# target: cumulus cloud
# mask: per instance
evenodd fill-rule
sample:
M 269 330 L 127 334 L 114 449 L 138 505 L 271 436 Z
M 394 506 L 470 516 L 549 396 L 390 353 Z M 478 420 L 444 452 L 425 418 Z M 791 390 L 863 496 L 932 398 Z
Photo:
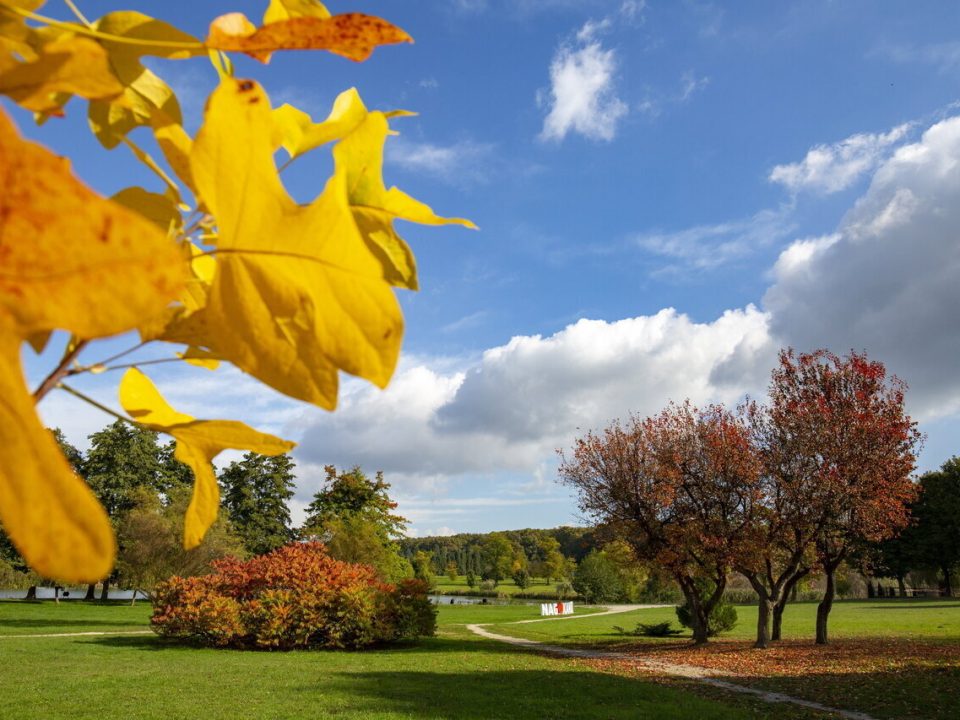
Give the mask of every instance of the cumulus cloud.
M 853 135 L 839 142 L 829 145 L 818 145 L 810 149 L 802 161 L 775 166 L 770 173 L 769 181 L 783 185 L 792 192 L 809 191 L 822 194 L 831 194 L 848 188 L 866 173 L 874 169 L 887 155 L 893 146 L 905 139 L 912 125 L 904 123 L 886 133 L 878 134 L 861 133 Z
M 425 482 L 470 474 L 514 471 L 534 478 L 556 449 L 565 446 L 581 431 L 605 425 L 614 417 L 657 412 L 665 403 L 690 397 L 694 402 L 734 401 L 745 391 L 741 376 L 734 385 L 721 376 L 711 381 L 711 374 L 738 352 L 744 356 L 773 358 L 765 315 L 754 307 L 727 312 L 710 323 L 698 323 L 672 309 L 615 322 L 582 320 L 551 336 L 521 336 L 500 347 L 489 349 L 478 360 L 443 369 L 426 360 L 404 366 L 385 392 L 356 384 L 346 391 L 337 413 L 318 417 L 305 433 L 300 454 L 306 461 L 364 465 L 385 470 L 396 486 L 414 493 Z M 766 380 L 761 372 L 748 387 L 761 390 Z
M 628 106 L 618 97 L 615 86 L 616 54 L 613 49 L 605 49 L 596 37 L 611 25 L 609 20 L 589 21 L 578 31 L 575 44 L 564 43 L 558 48 L 550 67 L 551 86 L 549 92 L 539 97 L 539 102 L 549 108 L 540 136 L 541 140 L 562 141 L 571 131 L 593 140 L 610 141 L 616 136 L 618 123 L 627 114 Z
M 960 242 L 960 116 L 934 124 L 917 143 L 902 146 L 877 169 L 868 190 L 849 212 L 836 233 L 825 238 L 800 240 L 783 251 L 774 269 L 775 281 L 764 297 L 774 334 L 799 348 L 829 347 L 840 352 L 864 349 L 909 383 L 908 401 L 913 413 L 928 419 L 960 411 L 960 374 L 957 359 L 960 355 Z

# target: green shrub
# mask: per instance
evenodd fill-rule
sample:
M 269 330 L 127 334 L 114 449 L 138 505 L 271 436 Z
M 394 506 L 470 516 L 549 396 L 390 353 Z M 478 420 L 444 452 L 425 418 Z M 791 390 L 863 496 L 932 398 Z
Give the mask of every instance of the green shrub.
M 735 627 L 738 619 L 737 612 L 734 606 L 722 600 L 713 609 L 708 619 L 708 636 L 712 637 L 731 630 Z M 681 625 L 687 628 L 693 628 L 692 615 L 688 602 L 676 607 L 677 618 Z
M 231 558 L 214 562 L 215 573 L 193 578 L 172 577 L 156 586 L 152 626 L 160 635 L 192 640 L 204 645 L 278 649 L 315 647 L 336 648 L 359 648 L 379 643 L 434 634 L 436 613 L 426 594 L 426 585 L 418 581 L 405 581 L 396 586 L 380 582 L 373 567 L 332 560 L 321 543 L 294 543 L 245 562 Z
M 680 629 L 672 628 L 672 623 L 668 621 L 666 622 L 652 624 L 638 623 L 635 629 L 631 630 L 627 630 L 619 626 L 613 626 L 621 635 L 631 636 L 658 637 L 669 637 L 678 635 L 684 632 Z

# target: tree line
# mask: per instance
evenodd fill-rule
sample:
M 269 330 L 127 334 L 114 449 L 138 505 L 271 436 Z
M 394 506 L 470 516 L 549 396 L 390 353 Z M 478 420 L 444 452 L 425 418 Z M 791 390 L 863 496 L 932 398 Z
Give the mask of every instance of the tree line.
M 314 496 L 303 525 L 294 527 L 289 506 L 295 487 L 295 463 L 289 455 L 267 456 L 250 453 L 224 467 L 218 474 L 222 513 L 198 548 L 183 550 L 184 517 L 194 480 L 191 470 L 173 457 L 174 443 L 160 444 L 157 432 L 119 420 L 88 437 L 91 443 L 85 454 L 70 444 L 58 428 L 51 431 L 76 473 L 86 481 L 108 513 L 118 538 L 119 550 L 115 570 L 101 584 L 101 599 L 106 599 L 111 584 L 148 593 L 157 582 L 173 575 L 187 576 L 208 573 L 211 561 L 224 556 L 248 557 L 263 554 L 298 539 L 322 540 L 334 559 L 371 564 L 384 581 L 392 582 L 414 574 L 410 563 L 400 555 L 398 543 L 407 522 L 393 512 L 396 506 L 388 497 L 389 486 L 380 473 L 370 479 L 358 468 L 342 472 L 328 466 L 325 484 Z M 35 594 L 36 586 L 46 581 L 32 572 L 0 526 L 0 587 L 28 587 L 28 597 Z M 95 598 L 95 585 L 87 587 L 86 599 Z

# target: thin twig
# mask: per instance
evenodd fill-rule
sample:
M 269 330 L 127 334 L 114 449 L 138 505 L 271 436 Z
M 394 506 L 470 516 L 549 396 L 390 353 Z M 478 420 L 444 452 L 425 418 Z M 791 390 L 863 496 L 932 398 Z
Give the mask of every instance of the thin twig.
M 174 357 L 176 358 L 164 358 L 149 360 L 135 362 L 103 367 L 101 372 L 105 372 L 128 368 L 174 362 L 185 362 L 185 358 Z
M 81 400 L 122 421 L 135 425 L 143 428 L 142 424 L 113 410 L 75 389 L 61 382 L 56 386 Z
M 77 357 L 90 341 L 87 340 L 79 340 L 73 348 L 66 352 L 57 366 L 41 383 L 33 394 L 34 403 L 37 403 L 67 375 L 70 373 L 70 365 Z
M 60 21 L 22 8 L 14 7 L 0 3 L 0 11 L 41 22 L 47 25 L 71 31 L 77 34 L 96 38 L 120 44 L 124 44 L 201 51 L 205 49 L 204 43 L 198 41 L 192 42 L 154 40 L 143 38 L 134 38 L 110 34 L 68 22 Z
M 92 24 L 84 15 L 76 5 L 70 0 L 63 0 L 68 7 L 79 20 L 85 25 L 89 28 L 92 28 Z

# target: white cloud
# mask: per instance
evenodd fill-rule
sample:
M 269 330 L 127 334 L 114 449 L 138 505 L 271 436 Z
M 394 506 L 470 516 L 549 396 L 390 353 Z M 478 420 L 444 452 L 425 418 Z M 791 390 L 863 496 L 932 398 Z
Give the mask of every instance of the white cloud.
M 600 22 L 588 21 L 578 33 L 576 45 L 563 44 L 558 48 L 550 67 L 551 85 L 548 98 L 543 94 L 539 99 L 541 103 L 550 106 L 539 138 L 544 140 L 561 141 L 571 132 L 576 132 L 589 139 L 609 141 L 615 137 L 618 124 L 627 113 L 628 107 L 618 96 L 615 88 L 616 54 L 613 49 L 605 49 L 595 37 L 609 20 Z
M 883 134 L 856 134 L 832 145 L 818 145 L 810 149 L 803 160 L 799 162 L 775 166 L 769 174 L 769 180 L 783 185 L 793 193 L 805 190 L 823 194 L 839 192 L 849 187 L 861 177 L 875 168 L 896 144 L 905 139 L 912 125 L 903 124 Z
M 493 145 L 466 140 L 448 145 L 412 142 L 401 137 L 392 142 L 388 143 L 386 153 L 388 163 L 399 165 L 410 171 L 435 176 L 449 182 L 465 183 L 486 181 L 489 166 L 493 152 Z
M 799 241 L 782 252 L 775 268 L 775 281 L 763 300 L 771 316 L 771 328 L 778 337 L 804 350 L 825 346 L 839 352 L 863 349 L 909 383 L 908 406 L 921 418 L 932 418 L 960 411 L 960 281 L 960 116 L 934 124 L 919 141 L 899 149 L 875 171 L 870 187 L 845 218 L 835 234 L 825 238 Z
M 619 14 L 627 21 L 636 24 L 641 24 L 644 20 L 644 14 L 647 8 L 647 4 L 646 0 L 625 0 L 620 4 Z
M 732 261 L 749 256 L 758 249 L 784 238 L 792 231 L 793 227 L 787 208 L 775 210 L 764 210 L 747 219 L 707 225 L 701 225 L 672 232 L 654 232 L 635 235 L 633 240 L 642 249 L 672 261 L 658 272 L 674 272 L 682 270 L 708 270 Z
M 450 368 L 422 360 L 403 367 L 385 392 L 356 384 L 345 390 L 338 412 L 316 417 L 305 431 L 300 455 L 305 461 L 383 469 L 392 483 L 405 492 L 422 492 L 424 481 L 507 472 L 521 473 L 535 481 L 545 462 L 583 430 L 606 425 L 613 417 L 653 413 L 670 400 L 735 401 L 744 390 L 743 375 L 730 371 L 729 362 L 737 353 L 750 358 L 772 359 L 773 348 L 768 344 L 767 317 L 753 307 L 727 312 L 711 323 L 697 323 L 673 310 L 614 322 L 582 320 L 549 337 L 519 336 L 505 345 L 487 350 L 480 359 Z M 756 390 L 764 385 L 768 362 L 749 389 Z M 736 374 L 739 384 L 731 385 L 726 378 Z
M 681 88 L 678 101 L 682 103 L 687 101 L 694 95 L 708 86 L 711 79 L 707 76 L 698 76 L 694 71 L 686 71 L 681 78 Z

